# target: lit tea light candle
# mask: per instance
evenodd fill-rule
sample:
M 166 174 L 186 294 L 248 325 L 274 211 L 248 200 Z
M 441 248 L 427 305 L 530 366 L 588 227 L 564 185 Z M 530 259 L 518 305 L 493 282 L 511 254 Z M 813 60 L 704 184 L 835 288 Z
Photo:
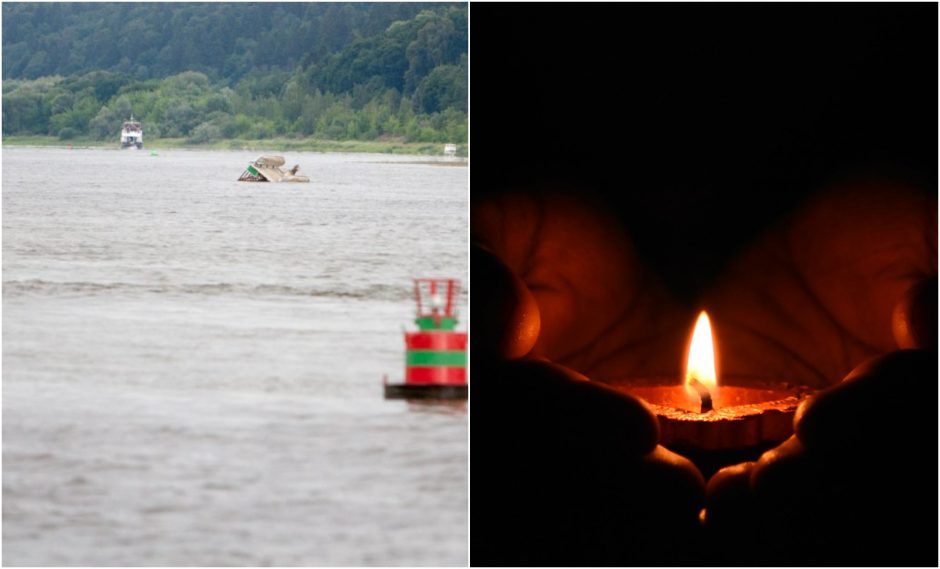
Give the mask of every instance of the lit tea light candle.
M 712 391 L 717 391 L 717 377 L 714 346 L 710 323 L 706 312 L 702 311 L 697 320 L 690 343 L 685 378 L 686 391 L 693 397 L 697 396 L 701 402 L 700 412 L 705 413 L 713 410 Z
M 698 317 L 687 351 L 685 380 L 682 384 L 662 385 L 632 385 L 628 380 L 610 383 L 611 387 L 645 400 L 657 416 L 660 424 L 660 444 L 682 453 L 705 451 L 721 451 L 764 446 L 781 442 L 793 434 L 793 416 L 799 404 L 813 390 L 782 383 L 778 385 L 719 386 L 717 351 L 708 315 L 703 311 Z

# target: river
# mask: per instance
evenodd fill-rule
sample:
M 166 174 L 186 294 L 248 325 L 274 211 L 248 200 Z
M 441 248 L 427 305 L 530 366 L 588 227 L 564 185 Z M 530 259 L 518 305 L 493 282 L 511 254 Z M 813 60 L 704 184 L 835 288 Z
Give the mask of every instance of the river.
M 465 404 L 415 404 L 382 400 L 381 378 L 401 379 L 404 365 L 402 330 L 413 328 L 412 278 L 423 276 L 467 278 L 468 168 L 428 164 L 420 157 L 284 152 L 288 167 L 297 163 L 310 184 L 264 184 L 235 182 L 256 151 L 51 149 L 3 148 L 3 561 L 5 565 L 198 565 L 466 565 L 468 561 L 468 424 Z M 461 319 L 467 314 L 465 290 L 458 300 Z

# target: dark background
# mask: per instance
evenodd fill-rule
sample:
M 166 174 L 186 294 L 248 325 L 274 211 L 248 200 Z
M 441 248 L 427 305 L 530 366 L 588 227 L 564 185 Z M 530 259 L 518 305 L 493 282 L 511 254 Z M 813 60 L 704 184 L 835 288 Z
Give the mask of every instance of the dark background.
M 472 197 L 533 183 L 568 181 L 580 189 L 592 187 L 603 194 L 624 220 L 647 263 L 659 271 L 678 297 L 690 302 L 756 234 L 819 187 L 845 174 L 875 169 L 905 177 L 937 191 L 937 4 L 740 4 L 533 5 L 475 4 L 471 7 L 471 135 L 473 144 Z

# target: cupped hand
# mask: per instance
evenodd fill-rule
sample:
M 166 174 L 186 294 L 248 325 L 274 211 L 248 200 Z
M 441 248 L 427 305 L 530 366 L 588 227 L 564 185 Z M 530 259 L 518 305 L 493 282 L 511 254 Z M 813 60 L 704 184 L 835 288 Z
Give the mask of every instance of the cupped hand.
M 658 424 L 645 403 L 596 383 L 565 365 L 588 374 L 624 375 L 660 373 L 661 354 L 670 348 L 681 329 L 679 311 L 639 263 L 623 230 L 598 207 L 559 194 L 519 193 L 474 205 L 473 216 L 473 384 L 472 490 L 480 488 L 472 503 L 473 565 L 610 565 L 690 562 L 698 534 L 698 512 L 704 500 L 704 478 L 690 461 L 658 445 Z
M 743 384 L 753 381 L 787 382 L 821 388 L 836 383 L 849 371 L 868 358 L 900 348 L 935 344 L 936 310 L 912 311 L 909 299 L 925 289 L 928 301 L 936 281 L 937 197 L 896 179 L 870 177 L 846 180 L 816 195 L 745 250 L 703 297 L 701 305 L 710 312 L 717 337 L 722 381 Z M 506 265 L 541 320 L 528 330 L 535 343 L 531 354 L 544 356 L 599 380 L 678 377 L 681 353 L 695 314 L 678 306 L 658 279 L 640 262 L 625 230 L 601 205 L 573 192 L 533 192 L 502 195 L 473 204 L 472 237 Z
M 710 309 L 718 336 L 722 378 L 729 383 L 745 384 L 752 380 L 784 381 L 820 388 L 838 383 L 848 372 L 867 359 L 903 347 L 936 346 L 937 197 L 906 184 L 882 178 L 849 179 L 812 198 L 792 216 L 772 228 L 740 256 L 705 297 L 705 305 Z M 920 308 L 912 308 L 914 296 L 927 304 Z
M 936 367 L 930 370 L 922 355 L 891 354 L 900 348 L 936 348 L 936 197 L 897 182 L 870 179 L 846 182 L 815 197 L 746 250 L 703 299 L 715 323 L 723 382 L 743 384 L 756 380 L 827 387 L 799 417 L 796 436 L 757 461 L 725 469 L 713 478 L 708 489 L 708 528 L 729 546 L 778 560 L 818 562 L 847 545 L 853 532 L 870 538 L 878 532 L 861 532 L 865 504 L 872 505 L 872 525 L 894 538 L 925 535 L 909 523 L 889 525 L 901 511 L 890 506 L 893 494 L 903 502 L 917 500 L 936 473 L 936 438 L 925 446 L 902 426 L 904 413 L 883 415 L 878 406 L 914 372 L 922 386 L 929 377 L 936 399 Z M 598 402 L 621 396 L 597 386 L 596 399 L 571 396 L 575 374 L 564 368 L 506 368 L 503 361 L 525 355 L 555 360 L 595 378 L 676 376 L 676 361 L 693 316 L 678 308 L 638 261 L 626 234 L 612 218 L 574 198 L 555 194 L 506 195 L 474 206 L 473 237 L 487 249 L 474 251 L 474 348 L 476 369 L 472 403 L 480 420 L 474 426 L 473 448 L 502 448 L 508 465 L 536 477 L 550 471 L 549 482 L 565 500 L 594 505 L 604 501 L 595 487 L 583 483 L 598 471 L 629 472 L 626 494 L 655 500 L 668 489 L 641 477 L 640 456 L 675 474 L 684 500 L 675 518 L 687 522 L 698 501 L 691 464 L 674 455 L 668 460 L 649 438 L 651 419 L 640 407 L 606 406 Z M 572 533 L 579 544 L 592 543 L 604 518 L 622 529 L 654 513 L 641 507 L 622 517 L 587 506 L 591 516 L 565 516 L 569 520 L 591 520 Z M 839 431 L 869 433 L 877 417 L 892 417 L 886 440 L 900 441 L 898 457 L 866 436 L 847 453 L 836 452 Z M 501 438 L 519 428 L 516 416 L 537 418 L 524 443 L 506 446 Z M 858 372 L 869 381 L 838 383 L 846 373 L 873 356 L 886 357 L 888 363 Z M 620 471 L 584 456 L 604 456 L 605 447 L 622 460 Z M 768 551 L 782 534 L 791 537 L 790 556 Z M 572 512 L 571 502 L 563 509 L 528 508 L 551 526 L 551 512 Z M 530 413 L 525 395 L 542 392 L 539 408 L 553 411 Z M 888 551 L 871 538 L 858 559 Z M 854 491 L 868 496 L 859 507 L 846 508 Z M 558 431 L 557 426 L 583 423 L 600 427 Z M 612 481 L 597 474 L 596 485 L 610 485 Z M 557 416 L 575 417 L 572 424 L 553 420 Z M 815 500 L 832 491 L 839 500 Z M 551 453 L 544 445 L 562 440 Z M 901 461 L 902 468 L 891 468 L 893 457 Z M 932 406 L 927 419 L 937 420 Z
M 757 460 L 721 469 L 708 483 L 705 521 L 709 539 L 719 551 L 734 552 L 732 560 L 746 558 L 753 564 L 937 566 L 937 500 L 937 352 L 933 350 L 902 350 L 876 357 L 858 367 L 840 383 L 815 395 L 799 408 L 795 422 L 795 435 Z
M 741 378 L 787 379 L 823 389 L 802 404 L 794 420 L 795 435 L 757 460 L 721 469 L 707 484 L 706 528 L 715 547 L 756 563 L 830 565 L 936 565 L 937 393 L 937 354 L 936 197 L 910 187 L 886 180 L 850 181 L 815 198 L 787 222 L 775 228 L 740 259 L 710 296 L 710 304 L 723 319 L 722 347 L 726 372 Z
M 691 462 L 657 444 L 658 432 L 657 421 L 643 402 L 621 394 L 561 366 L 546 361 L 528 359 L 491 366 L 483 376 L 475 375 L 472 391 L 472 425 L 471 532 L 475 539 L 471 559 L 473 565 L 597 566 L 620 565 L 684 564 L 692 561 L 699 530 L 698 514 L 704 499 L 704 478 Z
M 512 275 L 516 285 L 510 286 L 481 262 L 474 266 L 474 287 L 499 314 L 505 314 L 505 295 L 512 288 L 521 299 L 530 294 L 539 315 L 538 333 L 531 353 L 574 369 L 592 378 L 651 377 L 677 376 L 676 344 L 682 345 L 691 316 L 676 303 L 657 279 L 640 261 L 623 226 L 605 211 L 604 203 L 583 192 L 547 190 L 510 193 L 473 202 L 471 225 L 473 241 L 497 258 Z M 481 314 L 475 321 L 475 331 L 490 338 L 498 336 L 503 317 Z

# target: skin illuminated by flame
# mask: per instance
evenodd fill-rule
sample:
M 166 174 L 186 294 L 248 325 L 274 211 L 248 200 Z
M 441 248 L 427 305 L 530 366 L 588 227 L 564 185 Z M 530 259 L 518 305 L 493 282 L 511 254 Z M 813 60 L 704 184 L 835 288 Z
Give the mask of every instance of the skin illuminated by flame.
M 693 333 L 689 348 L 685 380 L 687 389 L 695 393 L 688 384 L 693 377 L 707 387 L 712 393 L 717 387 L 717 378 L 715 362 L 715 353 L 713 337 L 710 322 L 706 312 L 702 311 L 697 320 Z

